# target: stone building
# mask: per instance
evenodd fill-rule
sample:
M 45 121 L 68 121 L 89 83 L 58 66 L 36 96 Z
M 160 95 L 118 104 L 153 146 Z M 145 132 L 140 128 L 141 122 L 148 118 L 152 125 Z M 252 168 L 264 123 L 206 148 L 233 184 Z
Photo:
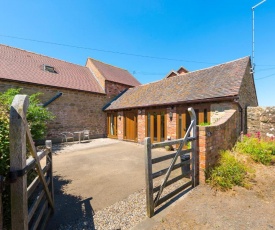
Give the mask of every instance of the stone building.
M 106 136 L 106 114 L 102 110 L 103 106 L 115 96 L 127 89 L 141 84 L 126 70 L 109 65 L 90 58 L 87 61 L 86 66 L 82 66 L 74 64 L 16 48 L 0 45 L 0 92 L 3 92 L 10 88 L 22 88 L 21 93 L 30 95 L 34 93 L 41 92 L 40 99 L 55 116 L 54 121 L 48 124 L 48 138 L 57 139 L 60 135 L 60 133 L 65 131 L 72 132 L 79 131 L 85 129 L 90 130 L 90 138 L 101 137 Z
M 241 131 L 246 131 L 246 121 L 245 116 L 247 106 L 257 106 L 258 104 L 253 76 L 251 73 L 251 61 L 249 57 L 245 57 L 240 59 L 193 72 L 188 72 L 185 68 L 181 67 L 178 71 L 172 71 L 162 80 L 156 82 L 138 86 L 129 89 L 105 108 L 107 115 L 107 131 L 108 137 L 137 142 L 142 143 L 147 135 L 155 142 L 163 141 L 167 139 L 174 139 L 183 137 L 190 122 L 190 118 L 187 111 L 188 107 L 193 107 L 197 115 L 197 123 L 208 123 L 215 124 L 228 111 L 236 110 L 236 115 L 237 113 L 234 126 L 237 137 Z

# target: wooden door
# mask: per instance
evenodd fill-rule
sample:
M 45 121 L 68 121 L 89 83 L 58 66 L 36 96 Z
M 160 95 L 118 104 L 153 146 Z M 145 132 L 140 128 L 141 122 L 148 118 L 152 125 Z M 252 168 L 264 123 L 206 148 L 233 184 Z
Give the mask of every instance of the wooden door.
M 146 132 L 148 137 L 151 137 L 152 142 L 161 142 L 166 140 L 166 115 L 165 111 L 157 110 L 151 110 L 147 112 L 146 127 Z
M 128 111 L 123 114 L 125 114 L 124 125 L 124 139 L 127 140 L 133 141 L 137 141 L 137 112 L 135 111 Z

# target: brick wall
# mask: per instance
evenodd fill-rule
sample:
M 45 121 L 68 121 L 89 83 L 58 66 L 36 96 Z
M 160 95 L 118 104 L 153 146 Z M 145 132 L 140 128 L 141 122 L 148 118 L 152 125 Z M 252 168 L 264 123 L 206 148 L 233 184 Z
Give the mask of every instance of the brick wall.
M 226 110 L 223 117 L 218 120 L 215 124 L 208 126 L 198 126 L 198 143 L 197 141 L 198 147 L 199 179 L 200 183 L 205 183 L 205 170 L 212 166 L 216 163 L 219 158 L 221 150 L 231 149 L 234 145 L 237 140 L 238 136 L 239 136 L 237 127 L 238 113 L 236 110 Z
M 108 99 L 110 99 L 110 100 L 126 89 L 130 88 L 131 86 L 126 85 L 114 82 L 109 81 L 105 81 L 105 91 L 107 95 Z
M 107 99 L 106 95 L 96 94 L 86 92 L 42 86 L 5 81 L 0 81 L 0 92 L 4 92 L 9 88 L 23 88 L 21 92 L 23 94 L 28 94 L 28 95 L 39 92 L 44 93 L 40 97 L 42 104 L 46 102 L 56 95 L 58 92 L 62 92 L 64 94 L 46 107 L 57 117 L 53 121 L 48 124 L 48 134 L 47 138 L 55 139 L 61 132 L 66 131 L 72 132 L 81 130 L 86 129 L 90 129 L 91 138 L 96 137 L 101 137 L 106 136 L 106 114 L 100 110 L 106 103 L 108 99 Z
M 124 138 L 124 120 L 123 113 L 121 110 L 119 113 L 118 111 L 117 126 L 117 137 L 119 140 L 123 140 Z
M 86 67 L 88 67 L 94 76 L 98 81 L 102 88 L 103 89 L 105 89 L 105 78 L 100 72 L 90 59 L 88 58 L 86 63 Z
M 261 132 L 261 135 L 264 136 L 268 137 L 275 136 L 275 108 L 274 106 L 272 107 L 248 107 L 247 110 L 247 127 L 248 133 L 252 133 Z
M 138 121 L 137 127 L 138 143 L 143 143 L 146 136 L 146 118 L 145 111 L 144 109 L 142 110 L 138 110 L 138 114 L 137 123 Z
M 167 140 L 170 136 L 170 139 L 177 139 L 177 123 L 176 108 L 175 106 L 172 110 L 172 108 L 168 107 L 166 111 L 167 111 L 166 115 L 167 125 L 167 138 L 166 136 Z M 172 119 L 169 118 L 169 113 L 172 112 Z

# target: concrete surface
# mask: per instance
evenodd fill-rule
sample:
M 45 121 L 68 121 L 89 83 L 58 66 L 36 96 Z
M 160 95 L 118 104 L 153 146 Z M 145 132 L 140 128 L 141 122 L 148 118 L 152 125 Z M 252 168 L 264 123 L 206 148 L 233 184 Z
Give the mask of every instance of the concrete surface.
M 53 156 L 53 163 L 56 211 L 49 224 L 48 229 L 55 229 L 60 225 L 67 221 L 77 220 L 78 216 L 86 213 L 88 217 L 96 211 L 107 207 L 116 202 L 126 198 L 131 194 L 145 187 L 144 146 L 139 144 L 119 141 L 105 138 L 107 139 L 97 139 L 84 143 L 69 145 L 61 150 L 55 147 L 56 155 Z M 167 151 L 163 150 L 159 150 L 154 154 L 157 156 L 163 155 Z

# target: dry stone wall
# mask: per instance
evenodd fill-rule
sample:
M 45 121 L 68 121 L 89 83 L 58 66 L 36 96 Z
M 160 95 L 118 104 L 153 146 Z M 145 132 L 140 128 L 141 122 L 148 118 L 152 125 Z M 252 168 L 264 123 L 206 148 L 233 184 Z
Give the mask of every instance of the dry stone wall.
M 252 134 L 257 132 L 261 132 L 261 136 L 263 136 L 270 137 L 275 136 L 275 106 L 271 107 L 248 107 L 247 110 L 247 132 Z

